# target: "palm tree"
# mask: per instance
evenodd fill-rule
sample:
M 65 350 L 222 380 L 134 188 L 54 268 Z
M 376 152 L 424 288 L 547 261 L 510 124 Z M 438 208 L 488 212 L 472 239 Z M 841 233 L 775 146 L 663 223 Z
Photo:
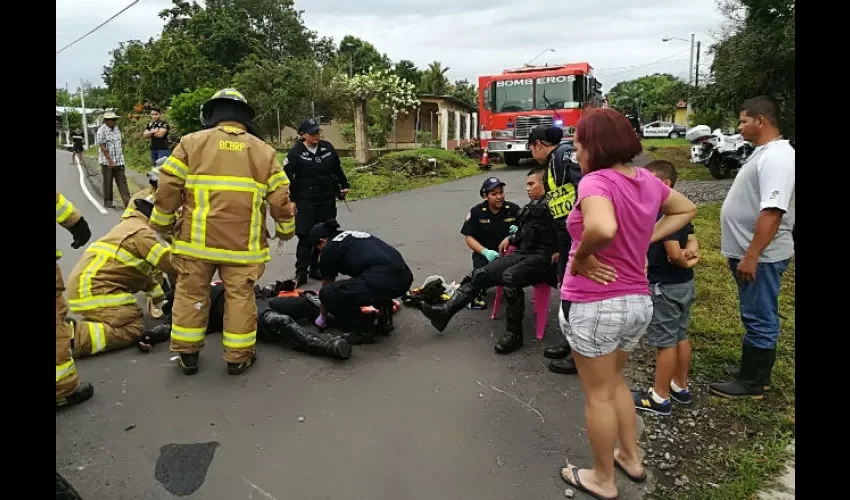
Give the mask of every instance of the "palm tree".
M 422 73 L 421 86 L 423 93 L 438 95 L 443 95 L 447 93 L 449 88 L 449 81 L 446 74 L 450 68 L 448 67 L 443 68 L 439 61 L 434 61 L 428 65 L 428 68 Z

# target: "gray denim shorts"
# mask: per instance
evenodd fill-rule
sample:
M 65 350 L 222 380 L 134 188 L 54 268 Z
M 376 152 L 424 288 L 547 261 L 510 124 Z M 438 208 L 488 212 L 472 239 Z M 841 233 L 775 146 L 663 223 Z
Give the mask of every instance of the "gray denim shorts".
M 618 349 L 629 352 L 637 346 L 652 317 L 652 299 L 647 295 L 628 295 L 621 297 L 586 303 L 563 301 L 559 316 L 560 326 L 573 351 L 585 357 L 595 358 L 611 353 Z
M 685 283 L 675 284 L 650 284 L 653 306 L 653 315 L 647 331 L 647 344 L 656 348 L 670 348 L 687 339 L 687 331 L 690 320 L 690 311 L 695 298 L 695 283 L 693 279 Z

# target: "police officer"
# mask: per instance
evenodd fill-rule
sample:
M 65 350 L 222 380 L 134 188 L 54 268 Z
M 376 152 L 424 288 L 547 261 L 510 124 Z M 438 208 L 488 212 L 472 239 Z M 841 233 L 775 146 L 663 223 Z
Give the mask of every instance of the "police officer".
M 564 130 L 555 126 L 538 126 L 531 131 L 528 141 L 529 149 L 537 162 L 547 166 L 544 181 L 547 201 L 555 221 L 558 237 L 559 254 L 558 271 L 558 283 L 563 281 L 565 271 L 571 244 L 571 239 L 566 229 L 566 220 L 576 200 L 577 194 L 577 186 L 581 178 L 580 168 L 575 160 L 572 142 L 561 142 Z M 544 357 L 562 361 L 550 364 L 549 369 L 557 373 L 572 374 L 577 373 L 571 354 L 571 348 L 565 339 L 560 345 L 544 349 Z
M 387 333 L 392 324 L 393 299 L 404 295 L 413 284 L 413 274 L 400 253 L 390 245 L 369 233 L 358 231 L 341 231 L 337 220 L 331 219 L 313 227 L 308 238 L 321 254 L 319 262 L 323 285 L 319 292 L 323 318 L 331 314 L 342 324 L 350 327 L 352 331 L 342 336 L 351 345 L 376 343 L 376 333 Z M 378 328 L 373 328 L 370 315 L 364 315 L 360 308 L 364 306 L 374 306 L 379 310 Z M 338 274 L 350 276 L 348 280 L 334 281 Z
M 308 282 L 308 273 L 314 279 L 321 279 L 318 274 L 317 255 L 307 236 L 314 225 L 326 220 L 337 218 L 336 199 L 344 199 L 351 187 L 342 169 L 339 156 L 330 142 L 320 139 L 320 126 L 314 119 L 310 118 L 303 121 L 298 128 L 300 139 L 289 151 L 284 162 L 284 169 L 291 183 L 290 196 L 296 207 L 295 212 L 296 235 L 299 237 L 296 252 L 296 281 L 299 287 Z
M 499 354 L 507 354 L 515 351 L 523 346 L 522 322 L 524 313 L 524 297 L 523 288 L 542 282 L 555 286 L 557 279 L 555 264 L 558 258 L 558 240 L 552 216 L 546 201 L 543 183 L 544 167 L 538 167 L 529 172 L 526 183 L 526 191 L 531 201 L 521 209 L 518 215 L 518 228 L 516 232 L 503 240 L 497 249 L 503 254 L 509 245 L 515 248 L 513 252 L 493 260 L 482 268 L 474 270 L 470 279 L 465 281 L 446 302 L 435 306 L 426 303 L 422 303 L 422 311 L 438 331 L 443 331 L 453 316 L 484 290 L 499 285 L 504 286 L 506 309 L 506 334 L 495 344 L 495 351 Z
M 181 367 L 185 375 L 197 374 L 199 357 L 209 320 L 210 294 L 209 284 L 216 272 L 222 281 L 227 299 L 223 324 L 223 356 L 231 375 L 243 374 L 256 360 L 257 308 L 253 293 L 254 284 L 262 275 L 270 255 L 265 227 L 267 205 L 276 224 L 276 234 L 281 241 L 294 237 L 294 222 L 289 197 L 289 181 L 277 161 L 275 150 L 249 132 L 255 112 L 241 93 L 234 89 L 222 89 L 202 106 L 203 130 L 183 136 L 160 170 L 150 223 L 158 231 L 169 234 L 174 226 L 172 264 L 178 273 L 172 312 L 171 351 L 179 353 Z
M 460 232 L 465 236 L 466 243 L 472 251 L 472 258 L 473 270 L 481 268 L 499 256 L 498 246 L 510 233 L 510 227 L 517 224 L 517 217 L 520 207 L 514 203 L 505 200 L 504 188 L 505 184 L 496 177 L 490 177 L 484 180 L 479 194 L 484 201 L 473 206 L 468 213 Z M 482 309 L 487 306 L 481 294 L 468 304 L 471 309 Z

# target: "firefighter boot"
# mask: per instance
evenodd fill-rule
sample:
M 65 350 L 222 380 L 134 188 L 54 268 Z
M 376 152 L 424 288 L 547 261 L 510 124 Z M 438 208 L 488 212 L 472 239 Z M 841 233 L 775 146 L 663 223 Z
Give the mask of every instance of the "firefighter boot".
M 521 288 L 509 287 L 505 287 L 503 290 L 506 306 L 506 329 L 507 331 L 495 345 L 494 347 L 496 354 L 508 354 L 520 349 L 523 345 L 523 334 L 522 323 L 524 312 L 524 294 Z
M 309 332 L 289 316 L 270 310 L 264 313 L 261 319 L 264 329 L 272 335 L 274 339 L 287 342 L 295 349 L 313 355 L 324 356 L 344 360 L 350 358 L 352 349 L 351 345 L 342 338 L 323 335 L 317 335 Z
M 192 375 L 198 372 L 199 357 L 199 353 L 195 352 L 196 353 L 179 353 L 179 364 L 182 371 L 185 375 Z
M 764 386 L 770 372 L 770 358 L 772 349 L 760 349 L 745 344 L 742 351 L 741 366 L 738 377 L 730 382 L 710 384 L 709 389 L 711 394 L 729 398 L 740 398 L 763 399 Z
M 93 396 L 94 388 L 89 382 L 81 382 L 67 397 L 56 398 L 56 408 L 73 406 L 86 401 Z
M 255 351 L 248 360 L 240 363 L 230 362 L 227 363 L 227 368 L 228 374 L 233 375 L 240 375 L 246 372 L 256 361 L 257 356 Z
M 473 285 L 474 280 L 460 286 L 451 296 L 448 300 L 438 305 L 433 306 L 424 302 L 422 304 L 422 312 L 430 321 L 433 327 L 440 332 L 443 332 L 454 315 L 461 310 L 477 296 L 479 292 L 479 288 Z M 479 269 L 474 272 L 479 272 Z

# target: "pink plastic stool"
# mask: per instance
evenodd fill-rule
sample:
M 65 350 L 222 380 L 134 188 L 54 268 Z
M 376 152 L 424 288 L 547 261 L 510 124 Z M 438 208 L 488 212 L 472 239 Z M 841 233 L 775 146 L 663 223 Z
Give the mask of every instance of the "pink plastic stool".
M 536 284 L 533 288 L 533 299 L 536 321 L 536 337 L 538 341 L 544 338 L 551 294 L 550 286 L 544 282 Z M 494 302 L 494 306 L 491 315 L 491 319 L 496 319 L 497 313 L 499 307 L 503 287 L 499 286 L 496 291 Z M 511 253 L 513 248 L 509 247 L 507 253 Z

